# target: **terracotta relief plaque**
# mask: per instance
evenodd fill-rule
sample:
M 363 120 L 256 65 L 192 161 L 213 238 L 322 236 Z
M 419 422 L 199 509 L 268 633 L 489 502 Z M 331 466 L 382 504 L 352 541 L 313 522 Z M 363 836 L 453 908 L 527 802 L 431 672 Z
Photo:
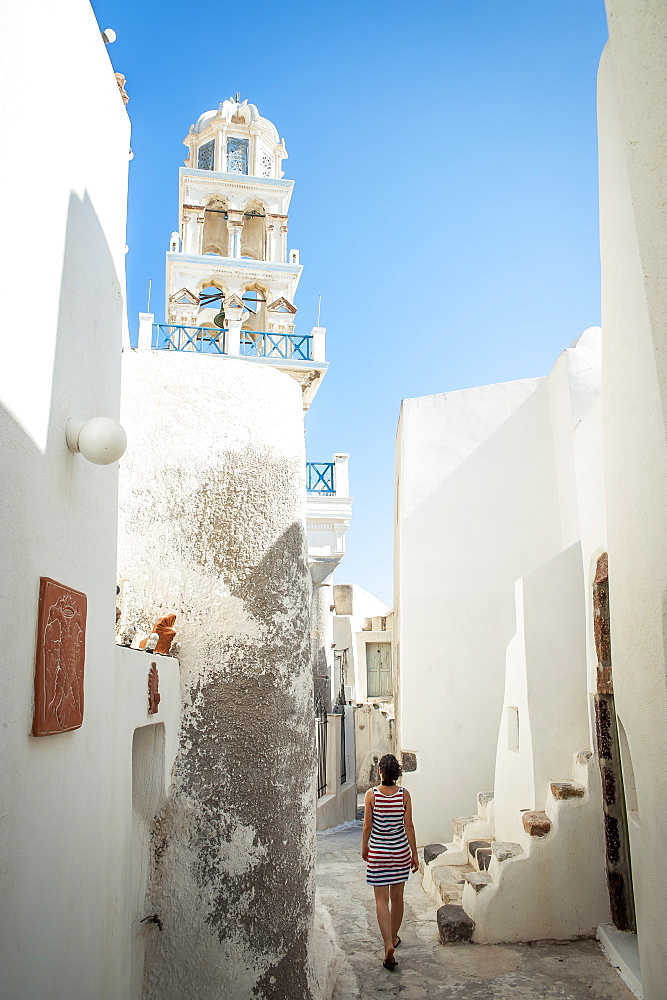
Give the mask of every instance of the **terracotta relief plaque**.
M 152 662 L 148 674 L 148 714 L 157 714 L 161 697 L 159 693 L 159 677 L 156 662 Z
M 42 576 L 40 584 L 35 682 L 35 701 L 32 734 L 36 736 L 52 735 L 76 729 L 82 726 L 84 703 L 84 673 L 87 602 L 86 595 Z

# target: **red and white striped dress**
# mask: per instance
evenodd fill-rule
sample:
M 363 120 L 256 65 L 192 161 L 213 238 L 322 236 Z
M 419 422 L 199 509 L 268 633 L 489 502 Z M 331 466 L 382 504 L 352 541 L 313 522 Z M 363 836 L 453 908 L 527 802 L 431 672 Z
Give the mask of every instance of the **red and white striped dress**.
M 403 787 L 390 795 L 384 794 L 376 787 L 373 787 L 373 803 L 372 826 L 368 847 L 367 878 L 369 884 L 382 886 L 396 884 L 407 881 L 410 871 L 411 851 L 404 824 L 405 804 Z

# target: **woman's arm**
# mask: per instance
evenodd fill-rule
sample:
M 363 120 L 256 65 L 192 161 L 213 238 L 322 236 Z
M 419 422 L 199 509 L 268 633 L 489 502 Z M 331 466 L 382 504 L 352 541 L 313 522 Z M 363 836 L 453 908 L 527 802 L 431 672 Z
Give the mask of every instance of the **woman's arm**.
M 404 789 L 405 812 L 404 817 L 404 826 L 411 850 L 411 869 L 414 874 L 419 868 L 419 861 L 416 843 L 416 836 L 412 818 L 412 806 L 410 794 L 408 790 Z
M 368 861 L 368 846 L 372 825 L 372 810 L 373 794 L 370 788 L 366 793 L 364 803 L 365 808 L 364 813 L 364 819 L 362 835 L 362 857 L 364 861 Z

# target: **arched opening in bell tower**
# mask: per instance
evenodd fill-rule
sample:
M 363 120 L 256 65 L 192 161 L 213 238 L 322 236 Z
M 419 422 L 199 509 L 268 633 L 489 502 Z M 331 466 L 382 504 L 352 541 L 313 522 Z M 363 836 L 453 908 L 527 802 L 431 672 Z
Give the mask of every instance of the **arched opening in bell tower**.
M 242 300 L 249 315 L 248 319 L 243 323 L 243 329 L 258 331 L 266 331 L 266 311 L 267 295 L 266 290 L 257 284 L 253 284 L 245 289 L 242 294 Z
M 267 295 L 266 289 L 254 283 L 242 292 L 242 299 L 245 308 L 249 313 L 248 317 L 242 324 L 241 338 L 242 350 L 245 355 L 263 355 L 263 335 L 267 329 L 266 315 Z
M 257 200 L 253 200 L 244 209 L 243 223 L 241 241 L 241 256 L 257 260 L 266 260 L 266 207 Z
M 205 208 L 204 219 L 203 243 L 202 254 L 213 254 L 225 257 L 229 257 L 229 233 L 227 219 L 228 206 L 225 200 L 219 196 L 214 196 Z

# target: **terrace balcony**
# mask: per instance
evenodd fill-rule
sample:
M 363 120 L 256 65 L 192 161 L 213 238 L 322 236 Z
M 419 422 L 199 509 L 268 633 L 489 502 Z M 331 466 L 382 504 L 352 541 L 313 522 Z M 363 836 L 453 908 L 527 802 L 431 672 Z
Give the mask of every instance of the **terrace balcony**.
M 191 326 L 175 324 L 155 324 L 153 315 L 147 313 L 139 315 L 139 328 L 138 349 L 163 350 L 202 354 L 224 358 L 240 358 L 246 361 L 277 367 L 299 382 L 302 388 L 305 410 L 309 406 L 328 367 L 325 357 L 325 328 L 315 326 L 309 334 L 286 333 L 271 331 L 241 330 L 241 323 L 230 323 L 228 328 L 222 329 L 212 326 Z
M 306 484 L 307 490 L 306 513 L 309 561 L 331 563 L 331 572 L 345 553 L 345 535 L 350 523 L 352 511 L 352 499 L 349 495 L 348 455 L 340 453 L 333 456 L 333 461 L 322 463 L 310 462 L 306 463 Z

